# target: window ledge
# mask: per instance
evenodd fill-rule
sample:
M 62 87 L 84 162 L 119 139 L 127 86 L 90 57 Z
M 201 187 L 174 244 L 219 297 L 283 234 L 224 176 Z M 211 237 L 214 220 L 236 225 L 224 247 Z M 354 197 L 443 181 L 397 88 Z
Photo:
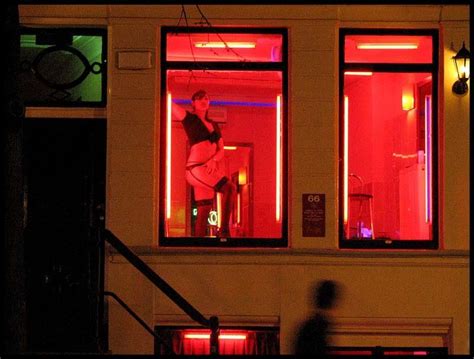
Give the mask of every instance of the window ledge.
M 201 248 L 162 248 L 155 246 L 131 246 L 130 249 L 148 263 L 206 264 L 210 263 L 215 264 L 273 264 L 277 265 L 306 264 L 332 264 L 343 265 L 347 264 L 378 265 L 429 266 L 469 267 L 469 250 L 376 250 L 330 249 L 272 249 L 264 248 L 260 249 Z M 127 262 L 110 245 L 108 253 L 111 263 L 122 263 Z

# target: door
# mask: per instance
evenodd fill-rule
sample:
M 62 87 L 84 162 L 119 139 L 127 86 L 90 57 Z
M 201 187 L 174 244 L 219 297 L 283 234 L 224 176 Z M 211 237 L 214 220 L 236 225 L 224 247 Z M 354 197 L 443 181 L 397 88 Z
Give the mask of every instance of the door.
M 27 280 L 27 302 L 29 349 L 34 352 L 93 352 L 97 350 L 98 311 L 98 254 L 97 229 L 100 224 L 99 211 L 103 207 L 105 196 L 105 154 L 106 128 L 104 120 L 77 119 L 27 119 L 25 123 L 25 144 L 24 148 L 26 225 L 25 234 L 25 261 Z

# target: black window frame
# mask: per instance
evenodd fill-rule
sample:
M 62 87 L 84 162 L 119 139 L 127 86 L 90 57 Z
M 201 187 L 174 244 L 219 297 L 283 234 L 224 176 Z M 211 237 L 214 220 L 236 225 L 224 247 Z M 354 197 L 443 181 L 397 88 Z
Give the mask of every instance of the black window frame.
M 102 39 L 102 60 L 100 72 L 102 77 L 101 90 L 100 88 L 101 97 L 101 101 L 82 101 L 84 102 L 55 100 L 45 101 L 25 101 L 25 106 L 36 107 L 89 108 L 105 108 L 107 104 L 107 74 L 108 44 L 107 29 L 98 27 L 97 28 L 83 27 L 40 27 L 20 26 L 20 35 L 41 35 L 52 40 L 56 39 L 56 43 L 50 47 L 58 46 L 61 47 L 65 46 L 64 41 L 69 37 L 79 35 L 100 36 Z M 29 71 L 32 64 L 20 64 L 20 71 Z M 81 51 L 75 50 L 73 54 L 77 55 Z M 97 71 L 96 67 L 92 70 Z M 55 89 L 60 91 L 62 89 Z M 54 87 L 49 87 L 53 89 Z
M 161 30 L 161 76 L 160 91 L 161 95 L 160 128 L 166 128 L 161 125 L 165 123 L 166 113 L 166 83 L 168 70 L 209 70 L 282 71 L 282 93 L 283 97 L 282 122 L 283 131 L 282 142 L 282 181 L 281 236 L 277 238 L 266 238 L 250 237 L 228 238 L 222 241 L 218 238 L 180 237 L 165 237 L 165 192 L 166 174 L 165 170 L 166 160 L 166 150 L 160 150 L 160 184 L 158 205 L 159 219 L 158 242 L 160 247 L 190 247 L 194 248 L 205 247 L 260 248 L 288 248 L 288 242 L 288 29 L 279 27 L 266 28 L 252 27 L 197 27 L 163 26 Z M 240 34 L 276 34 L 282 36 L 282 62 L 273 62 L 213 61 L 167 61 L 166 57 L 167 45 L 167 37 L 168 33 L 212 33 L 227 34 L 231 33 Z M 166 149 L 165 131 L 160 131 L 160 149 Z
M 438 193 L 439 159 L 438 155 L 439 137 L 438 127 L 439 121 L 438 107 L 439 95 L 439 31 L 435 29 L 384 29 L 340 28 L 339 33 L 339 215 L 339 248 L 346 249 L 439 249 L 439 204 Z M 432 240 L 426 240 L 362 239 L 345 239 L 343 215 L 344 207 L 343 179 L 344 167 L 344 144 L 342 140 L 344 131 L 343 117 L 344 105 L 344 74 L 346 70 L 357 71 L 365 71 L 391 73 L 402 72 L 424 72 L 431 73 L 432 77 L 432 171 Z M 406 63 L 345 63 L 345 38 L 349 35 L 397 35 L 432 36 L 432 64 Z

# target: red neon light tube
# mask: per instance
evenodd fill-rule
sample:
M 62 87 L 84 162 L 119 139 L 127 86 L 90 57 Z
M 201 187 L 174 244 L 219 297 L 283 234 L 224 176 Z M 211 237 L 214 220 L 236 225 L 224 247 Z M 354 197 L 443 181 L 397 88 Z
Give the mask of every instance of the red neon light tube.
M 357 45 L 358 50 L 359 49 L 380 50 L 408 50 L 417 49 L 418 45 L 414 43 L 362 43 Z
M 431 152 L 432 151 L 431 144 L 431 96 L 426 96 L 425 99 L 425 219 L 426 223 L 430 223 L 432 218 L 431 208 L 432 188 L 432 175 Z
M 222 195 L 221 193 L 217 193 L 217 227 L 220 228 L 221 228 L 222 224 Z
M 170 91 L 167 94 L 167 106 L 166 129 L 166 218 L 168 221 L 171 217 L 171 143 L 172 139 L 171 134 L 172 107 L 172 97 Z
M 281 99 L 281 95 L 278 95 L 276 99 L 276 191 L 275 195 L 276 205 L 276 221 L 279 222 L 281 221 L 281 203 L 282 197 L 281 193 L 282 171 L 281 166 L 282 168 L 281 160 L 282 162 L 282 149 L 281 126 L 281 112 L 282 108 Z
M 220 340 L 246 340 L 247 336 L 244 334 L 222 334 L 217 338 Z M 185 340 L 186 339 L 210 340 L 210 334 L 200 333 L 188 333 L 184 335 Z
M 361 76 L 372 76 L 373 74 L 373 72 L 367 71 L 346 71 L 345 70 L 344 75 Z
M 344 96 L 344 130 L 343 147 L 344 145 L 343 152 L 343 156 L 344 160 L 343 165 L 343 216 L 344 225 L 348 225 L 348 149 L 349 145 L 348 143 L 349 121 L 349 101 L 348 96 Z M 347 239 L 349 236 L 349 228 L 347 228 Z

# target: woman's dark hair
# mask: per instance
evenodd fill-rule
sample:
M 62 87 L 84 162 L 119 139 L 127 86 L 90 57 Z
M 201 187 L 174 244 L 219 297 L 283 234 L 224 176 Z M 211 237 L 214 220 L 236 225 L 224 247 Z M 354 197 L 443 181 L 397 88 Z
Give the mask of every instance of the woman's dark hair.
M 191 96 L 192 101 L 198 100 L 202 98 L 207 95 L 208 95 L 206 91 L 202 89 L 201 89 L 197 91 Z M 207 121 L 211 121 L 210 120 L 208 116 L 208 111 L 206 111 L 205 118 Z M 194 104 L 193 107 L 194 109 Z
M 201 89 L 197 91 L 192 95 L 191 100 L 192 98 L 192 102 L 193 101 L 197 99 L 201 99 L 202 98 L 206 95 L 207 95 L 207 92 L 205 90 Z

